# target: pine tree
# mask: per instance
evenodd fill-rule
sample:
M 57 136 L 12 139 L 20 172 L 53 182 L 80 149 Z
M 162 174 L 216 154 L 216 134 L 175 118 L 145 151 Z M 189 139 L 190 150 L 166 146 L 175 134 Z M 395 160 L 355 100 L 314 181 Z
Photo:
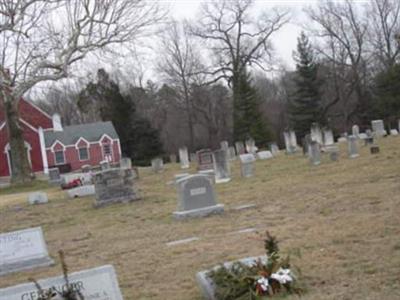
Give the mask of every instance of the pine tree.
M 318 64 L 316 63 L 314 53 L 311 44 L 303 31 L 298 39 L 297 52 L 293 55 L 296 62 L 296 75 L 294 79 L 295 87 L 294 93 L 290 96 L 289 103 L 290 125 L 295 131 L 298 137 L 302 138 L 308 133 L 309 133 L 312 123 L 316 122 L 322 125 L 325 124 L 321 102 L 320 86 L 322 85 L 322 81 L 318 77 Z
M 267 143 L 272 140 L 272 134 L 268 127 L 267 121 L 263 117 L 260 108 L 261 101 L 257 89 L 252 85 L 250 76 L 247 72 L 243 72 L 238 78 L 239 78 L 233 88 L 235 89 L 234 96 L 234 139 L 237 141 L 243 141 L 250 137 L 254 139 L 257 146 L 262 147 L 267 146 Z

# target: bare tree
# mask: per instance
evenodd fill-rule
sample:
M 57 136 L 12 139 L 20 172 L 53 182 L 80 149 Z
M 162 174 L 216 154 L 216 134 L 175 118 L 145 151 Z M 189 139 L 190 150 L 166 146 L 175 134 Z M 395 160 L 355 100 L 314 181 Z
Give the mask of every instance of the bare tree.
M 69 76 L 74 64 L 84 59 L 90 54 L 99 50 L 107 50 L 111 47 L 134 41 L 146 33 L 150 26 L 160 21 L 164 17 L 156 3 L 142 0 L 106 0 L 102 1 L 92 0 L 56 0 L 52 1 L 38 0 L 0 0 L 0 33 L 2 42 L 0 46 L 0 86 L 1 98 L 4 103 L 10 140 L 11 153 L 13 158 L 12 177 L 14 181 L 23 181 L 28 179 L 30 171 L 26 156 L 22 134 L 22 129 L 19 123 L 18 110 L 19 99 L 28 91 L 39 83 L 46 81 L 56 81 Z

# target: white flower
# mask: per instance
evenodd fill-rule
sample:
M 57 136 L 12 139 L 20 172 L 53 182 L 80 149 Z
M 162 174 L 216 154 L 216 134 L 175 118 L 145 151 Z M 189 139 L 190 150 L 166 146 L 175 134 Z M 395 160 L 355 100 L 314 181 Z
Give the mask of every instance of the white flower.
M 280 282 L 278 283 L 285 284 L 293 281 L 293 279 L 290 273 L 291 273 L 290 269 L 286 269 L 280 268 L 277 272 L 272 274 L 271 277 L 271 278 L 276 280 Z
M 257 282 L 260 286 L 263 291 L 267 291 L 269 286 L 269 282 L 267 278 L 263 277 L 262 277 L 258 279 Z

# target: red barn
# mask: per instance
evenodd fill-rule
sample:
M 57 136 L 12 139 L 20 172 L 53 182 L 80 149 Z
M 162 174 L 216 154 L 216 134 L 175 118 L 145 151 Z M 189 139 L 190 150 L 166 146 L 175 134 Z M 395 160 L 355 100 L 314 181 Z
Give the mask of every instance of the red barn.
M 34 173 L 48 173 L 48 168 L 55 167 L 63 167 L 67 166 L 69 170 L 74 171 L 79 169 L 84 165 L 97 166 L 102 160 L 107 160 L 113 163 L 119 163 L 121 156 L 121 151 L 119 138 L 111 122 L 102 122 L 62 127 L 59 115 L 56 114 L 52 117 L 30 102 L 22 99 L 19 103 L 20 122 L 23 127 L 23 133 L 28 159 Z M 9 177 L 11 174 L 11 168 L 12 162 L 8 137 L 8 131 L 5 116 L 4 109 L 0 101 L 0 177 Z

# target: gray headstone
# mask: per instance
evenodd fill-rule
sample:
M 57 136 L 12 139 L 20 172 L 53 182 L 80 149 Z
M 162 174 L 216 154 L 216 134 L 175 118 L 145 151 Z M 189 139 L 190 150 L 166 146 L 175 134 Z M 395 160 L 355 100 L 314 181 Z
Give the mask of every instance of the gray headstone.
M 75 290 L 79 290 L 85 299 L 100 300 L 123 300 L 123 298 L 118 283 L 116 274 L 114 268 L 110 265 L 100 267 L 69 274 L 69 282 Z M 32 283 L 26 283 L 2 289 L 0 289 L 0 300 L 33 300 L 38 299 L 39 295 L 36 286 Z M 54 277 L 40 280 L 37 281 L 44 290 L 49 290 L 50 288 L 54 288 L 60 291 L 65 287 L 65 281 L 63 276 Z
M 85 164 L 87 165 L 83 165 L 81 168 L 82 173 L 90 173 L 92 169 L 91 165 Z
M 170 162 L 172 163 L 176 163 L 177 161 L 177 159 L 176 154 L 172 154 L 168 157 L 170 158 Z
M 163 159 L 161 158 L 155 158 L 151 160 L 151 163 L 153 172 L 158 173 L 163 171 L 164 170 L 164 166 Z
M 40 192 L 35 192 L 29 193 L 28 198 L 28 203 L 32 205 L 35 204 L 43 204 L 48 203 L 48 197 L 46 193 L 44 192 L 42 192 L 38 191 Z
M 94 206 L 97 207 L 103 206 L 114 203 L 123 202 L 129 202 L 134 201 L 140 199 L 134 178 L 134 170 L 130 169 L 112 169 L 100 172 L 95 175 L 95 182 L 96 200 Z
M 237 155 L 245 154 L 245 147 L 243 142 L 239 141 L 235 143 L 235 146 Z
M 120 167 L 124 169 L 131 169 L 132 167 L 132 162 L 130 158 L 121 158 L 120 163 Z
M 100 162 L 100 166 L 101 170 L 106 170 L 110 169 L 110 163 L 107 161 L 105 160 Z
M 257 153 L 257 157 L 261 160 L 265 160 L 273 158 L 273 156 L 271 152 L 269 151 L 260 151 L 258 152 Z
M 251 138 L 250 138 L 248 139 L 247 139 L 245 143 L 246 147 L 246 151 L 247 153 L 251 153 L 255 154 L 257 152 L 258 148 L 256 147 L 255 140 Z
M 241 167 L 241 176 L 246 178 L 251 177 L 254 175 L 254 168 L 255 156 L 252 154 L 243 154 L 238 157 L 240 157 Z
M 399 133 L 396 129 L 391 129 L 390 132 L 391 137 L 392 136 L 396 136 L 400 134 Z
M 277 156 L 279 153 L 279 148 L 277 144 L 275 143 L 271 143 L 270 146 L 270 150 L 273 156 Z
M 292 154 L 296 152 L 297 150 L 297 140 L 296 135 L 294 131 L 286 131 L 282 134 L 284 134 L 284 138 L 286 150 L 287 155 L 288 154 Z
M 334 145 L 335 141 L 334 143 L 334 138 L 333 133 L 331 129 L 324 129 L 323 133 L 324 143 L 325 146 L 329 146 Z
M 356 137 L 359 137 L 360 132 L 359 127 L 358 125 L 353 125 L 352 128 L 352 135 Z
M 387 133 L 384 127 L 384 123 L 383 120 L 374 120 L 372 121 L 371 122 L 372 128 L 374 135 L 374 136 L 379 137 L 386 136 Z
M 217 203 L 212 181 L 208 176 L 199 174 L 197 175 L 192 175 L 178 180 L 176 184 L 178 199 L 178 211 L 174 212 L 174 218 L 181 219 L 193 217 L 201 217 L 217 213 L 223 213 L 223 205 Z
M 229 156 L 229 160 L 231 161 L 236 160 L 236 155 L 235 148 L 232 146 L 231 145 L 228 149 Z
M 190 153 L 190 162 L 195 163 L 197 163 L 197 157 L 196 153 Z
M 197 152 L 197 156 L 198 170 L 204 170 L 213 169 L 214 165 L 213 164 L 213 154 L 211 150 L 209 149 L 203 149 L 198 151 Z
M 353 136 L 349 136 L 348 139 L 348 154 L 350 158 L 355 158 L 359 156 L 358 149 L 358 142 L 357 138 Z
M 302 145 L 303 155 L 306 156 L 310 157 L 310 147 L 312 140 L 311 141 L 311 136 L 312 135 L 308 134 L 302 139 Z
M 229 147 L 229 142 L 227 141 L 221 141 L 220 144 L 221 149 L 227 151 L 228 151 Z
M 82 197 L 95 195 L 95 186 L 93 185 L 83 185 L 85 186 L 81 186 L 74 188 L 68 190 L 67 193 L 70 199 L 71 198 L 77 198 Z
M 231 180 L 230 175 L 230 165 L 228 157 L 228 153 L 227 150 L 226 150 L 220 149 L 222 150 L 217 150 L 213 152 L 213 161 L 214 165 L 215 179 L 216 183 L 221 183 L 228 182 Z
M 311 164 L 314 165 L 318 165 L 321 163 L 321 159 L 320 144 L 316 141 L 312 141 L 309 147 L 310 161 Z
M 47 266 L 54 264 L 53 260 L 49 257 L 43 234 L 41 227 L 32 228 L 0 234 L 0 276 L 10 273 Z M 0 291 L 0 298 L 1 300 L 3 295 Z M 10 298 L 3 298 L 8 300 Z
M 314 141 L 315 141 L 321 145 L 323 144 L 323 139 L 322 132 L 318 124 L 317 123 L 313 123 L 310 130 L 311 134 L 311 140 Z
M 179 158 L 182 170 L 183 169 L 191 168 L 190 167 L 189 156 L 187 147 L 183 147 L 179 149 Z
M 49 179 L 49 183 L 55 185 L 60 185 L 61 181 L 61 179 L 60 172 L 58 168 L 50 168 L 48 171 Z

